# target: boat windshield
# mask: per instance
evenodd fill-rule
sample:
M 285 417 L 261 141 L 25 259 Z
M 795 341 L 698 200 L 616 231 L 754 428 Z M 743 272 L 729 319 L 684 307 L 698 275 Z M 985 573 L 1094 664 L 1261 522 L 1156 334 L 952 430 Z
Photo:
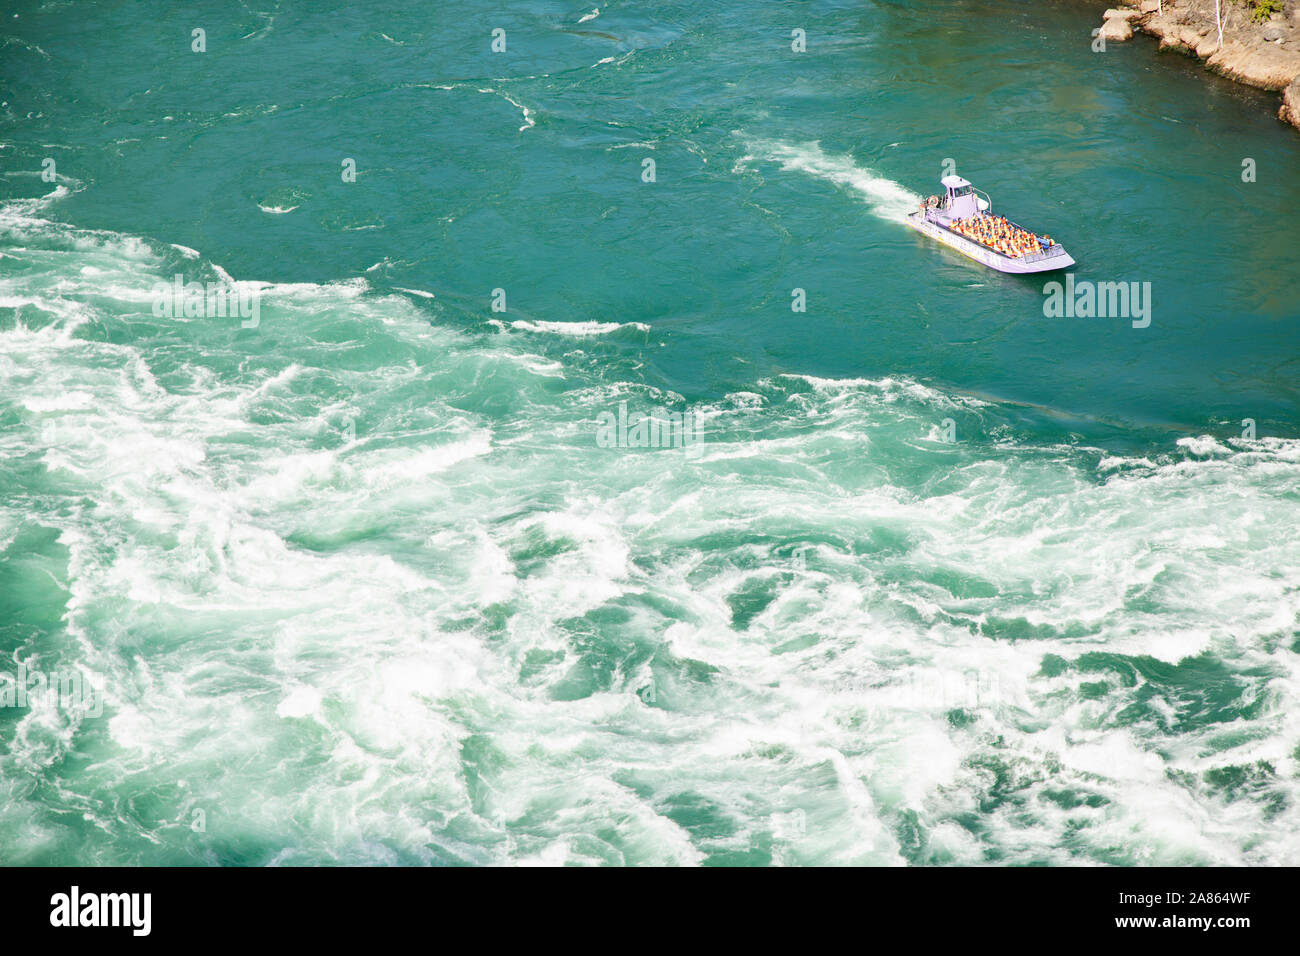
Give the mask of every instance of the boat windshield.
M 954 198 L 970 195 L 972 190 L 972 186 L 968 185 L 951 190 Z

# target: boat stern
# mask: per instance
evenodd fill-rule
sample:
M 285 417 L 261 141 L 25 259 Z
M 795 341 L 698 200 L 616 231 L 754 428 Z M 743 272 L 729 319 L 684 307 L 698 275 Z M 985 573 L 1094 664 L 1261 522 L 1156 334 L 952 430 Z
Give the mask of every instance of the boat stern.
M 1028 261 L 1023 259 L 1005 258 L 1006 268 L 999 267 L 1003 271 L 1021 274 L 1032 274 L 1058 271 L 1070 268 L 1075 265 L 1075 260 L 1061 247 L 1055 247 L 1060 251 L 1042 258 L 1032 258 Z

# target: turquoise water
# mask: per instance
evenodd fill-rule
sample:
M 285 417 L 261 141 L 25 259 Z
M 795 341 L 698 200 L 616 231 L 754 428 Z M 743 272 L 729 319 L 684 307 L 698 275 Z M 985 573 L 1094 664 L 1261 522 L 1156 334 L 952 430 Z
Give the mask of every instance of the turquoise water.
M 1300 137 L 1275 119 L 1276 97 L 1233 86 L 1140 40 L 1091 52 L 1099 8 L 1073 2 L 609 4 L 390 4 L 382 11 L 313 5 L 18 4 L 0 26 L 0 636 L 8 674 L 80 675 L 101 706 L 50 694 L 0 708 L 0 860 L 6 863 L 796 864 L 1293 863 L 1299 859 L 1297 661 L 1300 645 L 1300 366 L 1295 349 Z M 1043 280 L 996 275 L 901 225 L 948 161 L 992 196 L 996 209 L 1065 243 L 1079 280 L 1150 282 L 1153 319 L 1045 317 Z M 259 317 L 156 315 L 154 287 L 176 276 L 257 296 Z M 691 423 L 686 447 L 610 447 L 599 428 L 623 409 Z

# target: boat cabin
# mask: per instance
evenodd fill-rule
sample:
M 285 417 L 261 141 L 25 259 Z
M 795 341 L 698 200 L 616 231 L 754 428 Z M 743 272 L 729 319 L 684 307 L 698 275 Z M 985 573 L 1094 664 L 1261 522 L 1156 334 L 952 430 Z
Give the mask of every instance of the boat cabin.
M 981 211 L 978 198 L 971 183 L 964 179 L 955 175 L 942 177 L 941 182 L 946 192 L 943 204 L 947 217 L 954 219 L 962 219 L 976 215 Z

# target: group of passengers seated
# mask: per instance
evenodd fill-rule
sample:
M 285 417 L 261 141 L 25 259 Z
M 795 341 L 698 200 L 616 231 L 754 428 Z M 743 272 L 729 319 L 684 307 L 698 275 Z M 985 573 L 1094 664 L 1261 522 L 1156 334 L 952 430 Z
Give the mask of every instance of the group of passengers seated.
M 962 235 L 997 251 L 1012 259 L 1043 252 L 1043 243 L 1051 245 L 1050 237 L 1045 236 L 1041 239 L 1030 231 L 1020 228 L 1002 217 L 981 212 L 975 216 L 954 220 L 951 224 L 952 229 Z

